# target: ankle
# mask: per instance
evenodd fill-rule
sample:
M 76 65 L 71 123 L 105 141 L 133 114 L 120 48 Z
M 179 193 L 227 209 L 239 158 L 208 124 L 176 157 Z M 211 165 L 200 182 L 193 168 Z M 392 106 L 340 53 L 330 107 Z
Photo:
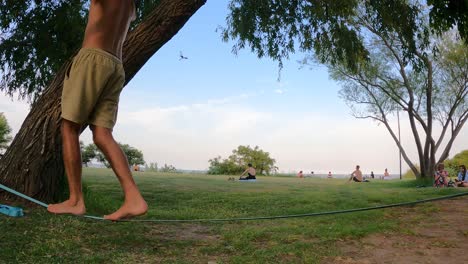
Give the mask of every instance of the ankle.
M 136 192 L 125 193 L 125 196 L 124 201 L 127 202 L 132 202 L 144 200 L 140 192 L 136 191 Z
M 130 186 L 123 188 L 123 190 L 126 198 L 127 197 L 132 197 L 141 196 L 141 194 L 137 186 L 135 185 L 131 186 Z
M 70 198 L 68 200 L 69 204 L 73 205 L 71 206 L 76 206 L 84 204 L 83 198 L 79 196 L 70 196 Z

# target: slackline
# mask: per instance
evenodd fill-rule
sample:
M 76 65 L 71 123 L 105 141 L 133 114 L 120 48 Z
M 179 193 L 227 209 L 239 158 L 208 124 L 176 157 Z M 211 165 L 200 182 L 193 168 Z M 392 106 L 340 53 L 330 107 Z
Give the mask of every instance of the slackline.
M 119 220 L 116 222 L 156 222 L 160 223 L 167 222 L 230 222 L 239 221 L 262 220 L 267 220 L 282 219 L 295 218 L 319 216 L 341 214 L 374 210 L 396 207 L 407 206 L 436 201 L 450 199 L 463 196 L 468 195 L 468 191 L 460 193 L 432 198 L 425 199 L 408 202 L 396 203 L 392 204 L 369 207 L 350 209 L 331 211 L 320 212 L 300 214 L 282 215 L 271 216 L 249 217 L 230 218 L 198 219 L 125 219 Z M 46 208 L 48 207 L 48 205 L 35 199 L 16 191 L 1 184 L 0 183 L 0 188 Z M 111 221 L 98 216 L 85 215 L 76 217 L 105 221 Z

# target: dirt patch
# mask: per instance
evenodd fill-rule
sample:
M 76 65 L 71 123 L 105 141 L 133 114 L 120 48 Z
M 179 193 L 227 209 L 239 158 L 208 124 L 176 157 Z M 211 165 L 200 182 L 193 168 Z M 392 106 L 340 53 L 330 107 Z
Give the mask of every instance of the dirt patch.
M 143 261 L 140 263 L 178 263 L 178 258 L 190 259 L 190 263 L 218 263 L 219 260 L 223 264 L 228 258 L 228 256 L 221 254 L 212 255 L 210 251 L 206 251 L 206 249 L 217 245 L 222 242 L 222 237 L 216 234 L 215 228 L 209 225 L 199 224 L 177 223 L 175 224 L 165 224 L 148 226 L 144 236 L 147 238 L 147 243 L 151 243 L 152 250 L 157 255 L 164 251 L 165 258 L 161 260 L 153 259 L 147 262 Z M 168 257 L 166 256 L 171 256 L 174 258 Z
M 414 224 L 410 225 L 405 225 L 404 230 L 398 233 L 388 234 L 377 234 L 371 235 L 359 240 L 351 240 L 338 243 L 339 248 L 343 254 L 341 256 L 325 259 L 322 263 L 337 263 L 341 264 L 368 263 L 447 263 L 468 263 L 468 251 L 465 250 L 468 243 L 468 229 L 466 225 L 468 222 L 468 198 L 460 198 L 458 199 L 436 202 L 435 205 L 437 210 L 433 210 L 424 213 L 425 217 L 416 216 L 410 211 L 418 211 L 414 208 L 402 209 L 402 220 Z
M 166 225 L 162 227 L 158 225 L 158 228 L 152 228 L 147 235 L 153 236 L 157 236 L 164 240 L 173 241 L 196 241 L 213 242 L 217 241 L 221 239 L 219 235 L 215 235 L 211 228 L 208 226 L 197 224 L 179 224 L 175 225 Z

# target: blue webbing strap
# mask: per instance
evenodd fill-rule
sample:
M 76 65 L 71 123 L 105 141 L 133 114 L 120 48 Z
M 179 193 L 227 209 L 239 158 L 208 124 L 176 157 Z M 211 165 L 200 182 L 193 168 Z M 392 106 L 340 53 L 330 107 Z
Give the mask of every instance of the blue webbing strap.
M 42 202 L 23 194 L 12 189 L 4 185 L 0 184 L 0 189 L 2 189 L 13 194 L 23 198 L 46 208 L 48 208 L 48 205 Z M 0 205 L 0 213 L 3 213 L 7 215 L 12 216 L 13 215 L 9 215 L 14 211 L 10 208 L 15 208 L 8 206 L 4 205 Z M 84 215 L 83 217 L 97 220 L 106 220 L 102 217 L 92 216 L 88 215 Z M 21 216 L 23 216 L 23 213 L 21 208 L 17 208 L 17 209 L 21 209 Z
M 21 197 L 32 202 L 42 206 L 46 208 L 48 207 L 48 205 L 42 202 L 30 197 L 16 191 L 1 184 L 0 183 L 0 188 L 11 193 Z
M 227 219 L 156 219 L 131 219 L 127 220 L 123 219 L 117 221 L 124 222 L 193 222 L 228 222 L 237 221 L 260 220 L 267 220 L 291 218 L 306 217 L 329 215 L 341 214 L 355 212 L 360 212 L 364 211 L 388 208 L 396 207 L 414 205 L 429 202 L 442 200 L 454 198 L 468 195 L 468 191 L 455 194 L 432 198 L 408 202 L 404 202 L 392 204 L 369 207 L 361 208 L 349 209 L 334 211 L 330 211 L 313 213 L 290 215 L 265 216 L 257 217 L 225 218 Z M 0 188 L 19 196 L 23 198 L 47 208 L 49 206 L 39 201 L 0 184 Z M 103 220 L 107 220 L 102 217 L 86 215 L 81 216 L 88 219 Z
M 0 213 L 4 214 L 11 217 L 20 217 L 24 216 L 24 214 L 22 208 L 9 206 L 0 204 Z

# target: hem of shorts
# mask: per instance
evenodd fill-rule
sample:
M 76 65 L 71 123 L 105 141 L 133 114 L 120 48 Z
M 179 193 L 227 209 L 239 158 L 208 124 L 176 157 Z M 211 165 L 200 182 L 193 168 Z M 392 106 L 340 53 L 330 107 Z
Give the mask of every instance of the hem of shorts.
M 92 125 L 99 127 L 102 127 L 107 128 L 111 130 L 112 130 L 115 125 L 115 124 L 110 123 L 106 121 L 94 120 L 96 121 L 89 121 L 89 124 Z
M 85 122 L 84 121 L 80 121 L 79 118 L 75 118 L 70 116 L 64 115 L 62 112 L 61 118 L 72 122 L 77 124 L 81 125 Z

